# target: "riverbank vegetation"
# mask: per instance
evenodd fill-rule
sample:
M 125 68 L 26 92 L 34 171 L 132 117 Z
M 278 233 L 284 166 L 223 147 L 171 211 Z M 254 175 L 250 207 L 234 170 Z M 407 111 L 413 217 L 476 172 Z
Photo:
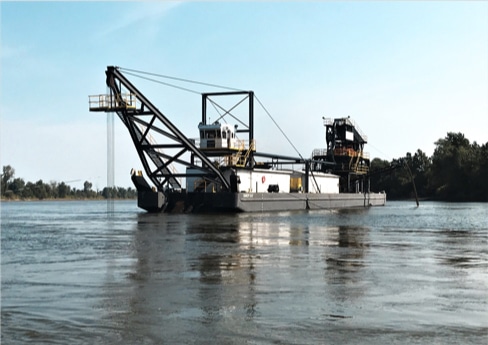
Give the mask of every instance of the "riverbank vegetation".
M 15 177 L 15 169 L 9 165 L 3 167 L 3 172 L 1 178 L 1 194 L 2 200 L 38 200 L 61 199 L 133 199 L 137 197 L 137 191 L 131 188 L 115 187 L 106 187 L 102 190 L 92 190 L 92 183 L 88 181 L 84 181 L 83 189 L 77 189 L 70 186 L 63 182 L 53 182 L 46 183 L 41 180 L 34 182 L 25 182 L 23 178 Z
M 371 190 L 378 191 L 385 191 L 389 199 L 406 199 L 415 197 L 410 175 L 410 171 L 414 179 L 417 192 L 419 198 L 443 201 L 475 201 L 488 202 L 488 142 L 480 146 L 475 142 L 471 143 L 462 133 L 454 133 L 450 132 L 443 138 L 436 141 L 433 155 L 429 157 L 419 149 L 414 154 L 408 153 L 403 157 L 389 161 L 376 158 L 371 162 Z M 395 167 L 388 172 L 381 174 L 374 174 L 374 171 L 385 171 Z
M 389 161 L 376 158 L 371 161 L 371 191 L 386 191 L 388 199 L 405 199 L 414 198 L 415 194 L 412 182 L 412 176 L 415 183 L 417 193 L 419 198 L 443 201 L 477 201 L 488 202 L 488 142 L 480 146 L 475 142 L 471 143 L 462 133 L 450 133 L 444 138 L 440 139 L 435 142 L 436 147 L 432 156 L 429 157 L 419 149 L 413 154 L 407 153 L 405 157 L 400 157 Z M 131 188 L 126 189 L 121 187 L 105 188 L 100 191 L 93 191 L 91 182 L 85 181 L 83 190 L 71 187 L 64 182 L 54 182 L 46 183 L 41 180 L 34 182 L 26 182 L 21 178 L 15 177 L 15 170 L 10 166 L 4 166 L 1 178 L 1 196 L 3 200 L 58 199 L 106 199 L 110 198 L 127 199 L 137 197 L 137 191 Z

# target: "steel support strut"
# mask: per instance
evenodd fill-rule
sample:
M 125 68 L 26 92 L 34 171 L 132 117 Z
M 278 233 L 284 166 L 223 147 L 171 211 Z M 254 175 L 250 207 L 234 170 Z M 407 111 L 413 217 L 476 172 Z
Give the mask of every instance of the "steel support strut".
M 146 172 L 151 181 L 157 186 L 158 190 L 163 191 L 163 183 L 169 182 L 172 188 L 182 187 L 175 177 L 182 174 L 174 174 L 169 168 L 169 164 L 173 161 L 177 161 L 189 167 L 195 168 L 203 171 L 202 175 L 208 176 L 221 185 L 223 190 L 230 190 L 230 184 L 224 177 L 222 173 L 203 152 L 198 149 L 193 142 L 189 139 L 134 86 L 121 72 L 117 67 L 112 66 L 108 66 L 106 71 L 107 79 L 107 85 L 114 94 L 114 99 L 122 99 L 121 90 L 121 85 L 135 96 L 141 105 L 140 108 L 131 108 L 122 106 L 115 109 L 117 113 L 130 132 L 133 141 L 139 156 Z M 149 130 L 153 130 L 156 132 L 164 135 L 171 140 L 173 140 L 173 144 L 159 144 L 151 143 L 148 137 Z M 163 147 L 172 148 L 182 148 L 177 157 L 168 157 L 164 154 L 157 151 Z M 186 152 L 191 153 L 191 159 L 187 161 L 176 159 Z M 146 155 L 150 158 L 157 168 L 151 171 Z M 195 166 L 193 156 L 197 157 L 202 162 L 202 166 Z M 164 125 L 165 129 L 158 128 L 154 123 L 156 119 Z M 140 117 L 150 115 L 154 117 L 148 122 Z M 147 128 L 143 132 L 136 124 L 139 123 Z

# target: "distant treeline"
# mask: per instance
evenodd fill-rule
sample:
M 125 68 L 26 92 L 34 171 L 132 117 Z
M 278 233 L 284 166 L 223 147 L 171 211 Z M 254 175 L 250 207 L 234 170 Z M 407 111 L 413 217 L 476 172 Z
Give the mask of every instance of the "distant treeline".
M 132 199 L 137 197 L 137 191 L 129 187 L 128 189 L 121 187 L 106 187 L 100 191 L 96 191 L 92 190 L 92 183 L 88 181 L 84 181 L 84 187 L 82 190 L 71 187 L 64 182 L 54 182 L 46 183 L 41 180 L 34 183 L 30 182 L 26 182 L 21 178 L 15 177 L 15 169 L 8 165 L 3 167 L 3 172 L 1 176 L 1 193 L 2 199 L 11 200 L 27 200 L 62 199 L 107 199 L 111 198 L 118 199 Z
M 475 142 L 471 143 L 462 133 L 455 133 L 449 132 L 446 137 L 435 142 L 436 147 L 431 158 L 419 149 L 414 155 L 407 153 L 405 157 L 395 159 L 390 162 L 376 158 L 371 163 L 371 189 L 375 191 L 386 191 L 388 199 L 405 199 L 414 197 L 414 190 L 408 167 L 414 179 L 419 198 L 443 201 L 475 201 L 488 202 L 488 142 L 480 146 Z M 386 172 L 388 168 L 396 166 L 399 168 Z M 373 171 L 385 171 L 375 175 Z
M 406 156 L 389 161 L 376 158 L 371 161 L 371 191 L 386 191 L 388 199 L 407 199 L 415 197 L 411 176 L 415 182 L 416 190 L 419 198 L 443 201 L 477 201 L 488 202 L 488 142 L 480 146 L 475 142 L 471 143 L 462 133 L 455 133 L 449 132 L 446 137 L 435 142 L 436 147 L 431 158 L 419 149 L 414 155 L 407 152 Z M 121 187 L 105 188 L 101 191 L 92 191 L 92 183 L 85 181 L 83 190 L 71 187 L 63 182 L 55 182 L 45 183 L 41 180 L 34 183 L 15 177 L 15 170 L 10 166 L 4 166 L 1 178 L 1 195 L 3 199 L 100 199 L 117 198 L 124 199 L 137 197 L 137 191 L 131 188 L 126 189 Z

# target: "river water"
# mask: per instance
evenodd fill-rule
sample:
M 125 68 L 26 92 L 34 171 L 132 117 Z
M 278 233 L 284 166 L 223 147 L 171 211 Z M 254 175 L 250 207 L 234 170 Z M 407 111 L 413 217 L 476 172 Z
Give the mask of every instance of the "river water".
M 390 344 L 488 344 L 488 204 L 422 203 L 418 209 L 413 202 L 388 202 L 387 206 L 346 212 L 326 211 L 223 215 L 153 215 L 138 211 L 135 201 L 116 201 L 112 209 L 105 202 L 93 201 L 65 202 L 14 202 L 1 204 L 1 344 Z

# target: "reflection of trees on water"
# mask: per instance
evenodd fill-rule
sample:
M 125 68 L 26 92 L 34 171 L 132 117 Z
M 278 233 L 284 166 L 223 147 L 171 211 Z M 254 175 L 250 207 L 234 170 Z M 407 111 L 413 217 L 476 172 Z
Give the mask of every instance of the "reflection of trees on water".
M 438 232 L 439 234 L 440 245 L 434 247 L 439 250 L 435 257 L 443 264 L 456 268 L 474 268 L 482 264 L 484 260 L 479 254 L 486 250 L 486 243 L 481 242 L 479 241 L 480 235 L 477 231 L 447 229 Z
M 326 238 L 325 240 L 326 246 L 324 256 L 326 266 L 325 279 L 334 297 L 343 300 L 360 297 L 363 293 L 363 289 L 362 282 L 363 278 L 360 272 L 365 265 L 364 258 L 368 245 L 367 237 L 369 232 L 369 228 L 352 227 L 344 226 L 324 228 Z

